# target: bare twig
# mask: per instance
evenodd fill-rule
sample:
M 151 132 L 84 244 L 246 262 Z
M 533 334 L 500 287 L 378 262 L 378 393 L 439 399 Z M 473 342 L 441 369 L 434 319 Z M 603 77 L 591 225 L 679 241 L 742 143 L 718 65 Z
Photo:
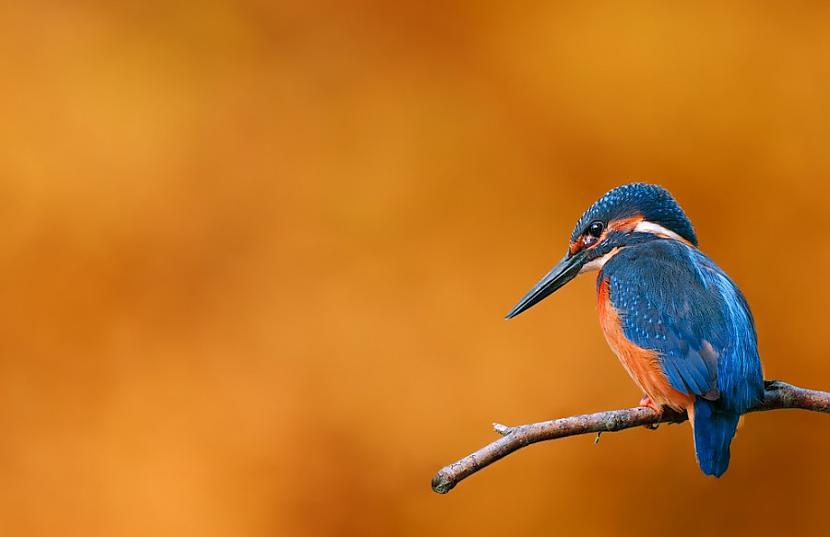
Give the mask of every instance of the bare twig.
M 655 426 L 660 423 L 680 423 L 688 419 L 686 413 L 678 413 L 666 408 L 661 416 L 648 407 L 634 407 L 511 427 L 496 423 L 492 426 L 502 437 L 460 460 L 441 469 L 432 479 L 432 488 L 435 492 L 445 494 L 462 480 L 515 451 L 530 444 L 570 436 L 591 433 L 613 432 L 640 426 Z M 801 388 L 778 381 L 766 381 L 764 399 L 760 404 L 750 410 L 752 412 L 791 408 L 830 413 L 830 393 Z

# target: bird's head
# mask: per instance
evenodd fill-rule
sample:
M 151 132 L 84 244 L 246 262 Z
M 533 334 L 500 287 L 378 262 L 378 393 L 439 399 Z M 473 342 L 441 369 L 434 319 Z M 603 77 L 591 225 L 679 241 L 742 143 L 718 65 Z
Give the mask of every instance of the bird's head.
M 563 286 L 580 273 L 600 269 L 620 248 L 656 238 L 667 238 L 682 241 L 697 248 L 698 243 L 692 224 L 670 193 L 660 186 L 642 183 L 633 183 L 620 186 L 608 192 L 593 204 L 578 220 L 571 235 L 567 253 L 521 300 L 505 317 L 509 319 L 530 308 Z

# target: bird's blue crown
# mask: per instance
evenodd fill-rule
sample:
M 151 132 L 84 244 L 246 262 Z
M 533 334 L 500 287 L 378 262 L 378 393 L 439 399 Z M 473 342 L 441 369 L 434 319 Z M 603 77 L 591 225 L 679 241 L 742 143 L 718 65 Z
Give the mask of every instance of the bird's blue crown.
M 641 215 L 646 221 L 657 224 L 677 234 L 697 247 L 698 242 L 694 229 L 690 221 L 671 194 L 663 188 L 657 185 L 642 183 L 632 183 L 617 187 L 608 192 L 598 200 L 581 216 L 574 229 L 570 241 L 575 241 L 595 221 L 600 221 L 607 225 L 609 221 Z

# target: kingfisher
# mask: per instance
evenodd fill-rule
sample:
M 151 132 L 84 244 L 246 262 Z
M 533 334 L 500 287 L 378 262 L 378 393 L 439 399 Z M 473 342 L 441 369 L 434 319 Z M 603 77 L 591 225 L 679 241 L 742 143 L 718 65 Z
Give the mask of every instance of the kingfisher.
M 662 414 L 664 407 L 687 413 L 692 427 L 697 463 L 704 474 L 719 477 L 728 469 L 731 443 L 742 415 L 759 402 L 765 391 L 753 317 L 746 299 L 731 278 L 700 250 L 693 225 L 671 194 L 659 185 L 632 182 L 610 190 L 583 213 L 573 229 L 566 254 L 519 302 L 506 316 L 507 320 L 527 310 L 582 273 L 597 271 L 596 286 L 599 319 L 606 341 L 644 395 L 640 403 Z

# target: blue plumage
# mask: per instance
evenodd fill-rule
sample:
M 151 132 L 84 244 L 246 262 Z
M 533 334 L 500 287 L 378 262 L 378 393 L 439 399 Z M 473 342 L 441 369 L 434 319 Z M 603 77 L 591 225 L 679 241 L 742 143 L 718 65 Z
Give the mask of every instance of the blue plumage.
M 720 476 L 728 468 L 731 442 L 741 415 L 757 403 L 763 395 L 763 379 L 753 318 L 745 298 L 731 279 L 710 259 L 698 249 L 698 240 L 691 222 L 669 192 L 656 185 L 634 183 L 615 188 L 596 201 L 578 220 L 571 235 L 568 250 L 560 262 L 532 288 L 506 316 L 512 318 L 536 304 L 582 272 L 599 269 L 597 287 L 600 303 L 600 320 L 607 339 L 631 376 L 646 393 L 653 408 L 665 405 L 688 412 L 693 422 L 696 453 L 700 468 L 708 475 Z
M 693 226 L 669 192 L 657 185 L 642 183 L 630 183 L 611 190 L 594 203 L 589 209 L 585 211 L 574 227 L 571 237 L 572 242 L 581 234 L 585 232 L 587 226 L 594 221 L 602 221 L 606 222 L 639 214 L 643 216 L 645 220 L 655 223 L 672 230 L 695 246 L 698 244 L 697 239 Z
M 712 261 L 698 250 L 674 240 L 657 239 L 623 249 L 609 260 L 600 273 L 598 281 L 609 278 L 611 302 L 620 315 L 625 336 L 639 347 L 655 350 L 660 354 L 663 369 L 673 387 L 679 391 L 720 400 L 722 406 L 742 413 L 755 404 L 763 391 L 763 382 L 753 320 L 744 297 L 728 276 Z
M 662 369 L 673 388 L 683 393 L 697 396 L 694 418 L 696 449 L 701 467 L 706 474 L 719 475 L 725 471 L 729 458 L 729 445 L 740 415 L 756 403 L 763 393 L 763 380 L 753 320 L 745 299 L 729 277 L 712 261 L 698 250 L 677 240 L 656 239 L 622 249 L 604 265 L 597 282 L 608 279 L 610 286 L 610 300 L 620 316 L 625 337 L 638 346 L 658 353 Z
M 716 402 L 698 398 L 694 404 L 694 437 L 696 454 L 699 466 L 705 474 L 719 477 L 727 470 L 730 460 L 730 445 L 738 424 L 740 413 L 721 409 Z

